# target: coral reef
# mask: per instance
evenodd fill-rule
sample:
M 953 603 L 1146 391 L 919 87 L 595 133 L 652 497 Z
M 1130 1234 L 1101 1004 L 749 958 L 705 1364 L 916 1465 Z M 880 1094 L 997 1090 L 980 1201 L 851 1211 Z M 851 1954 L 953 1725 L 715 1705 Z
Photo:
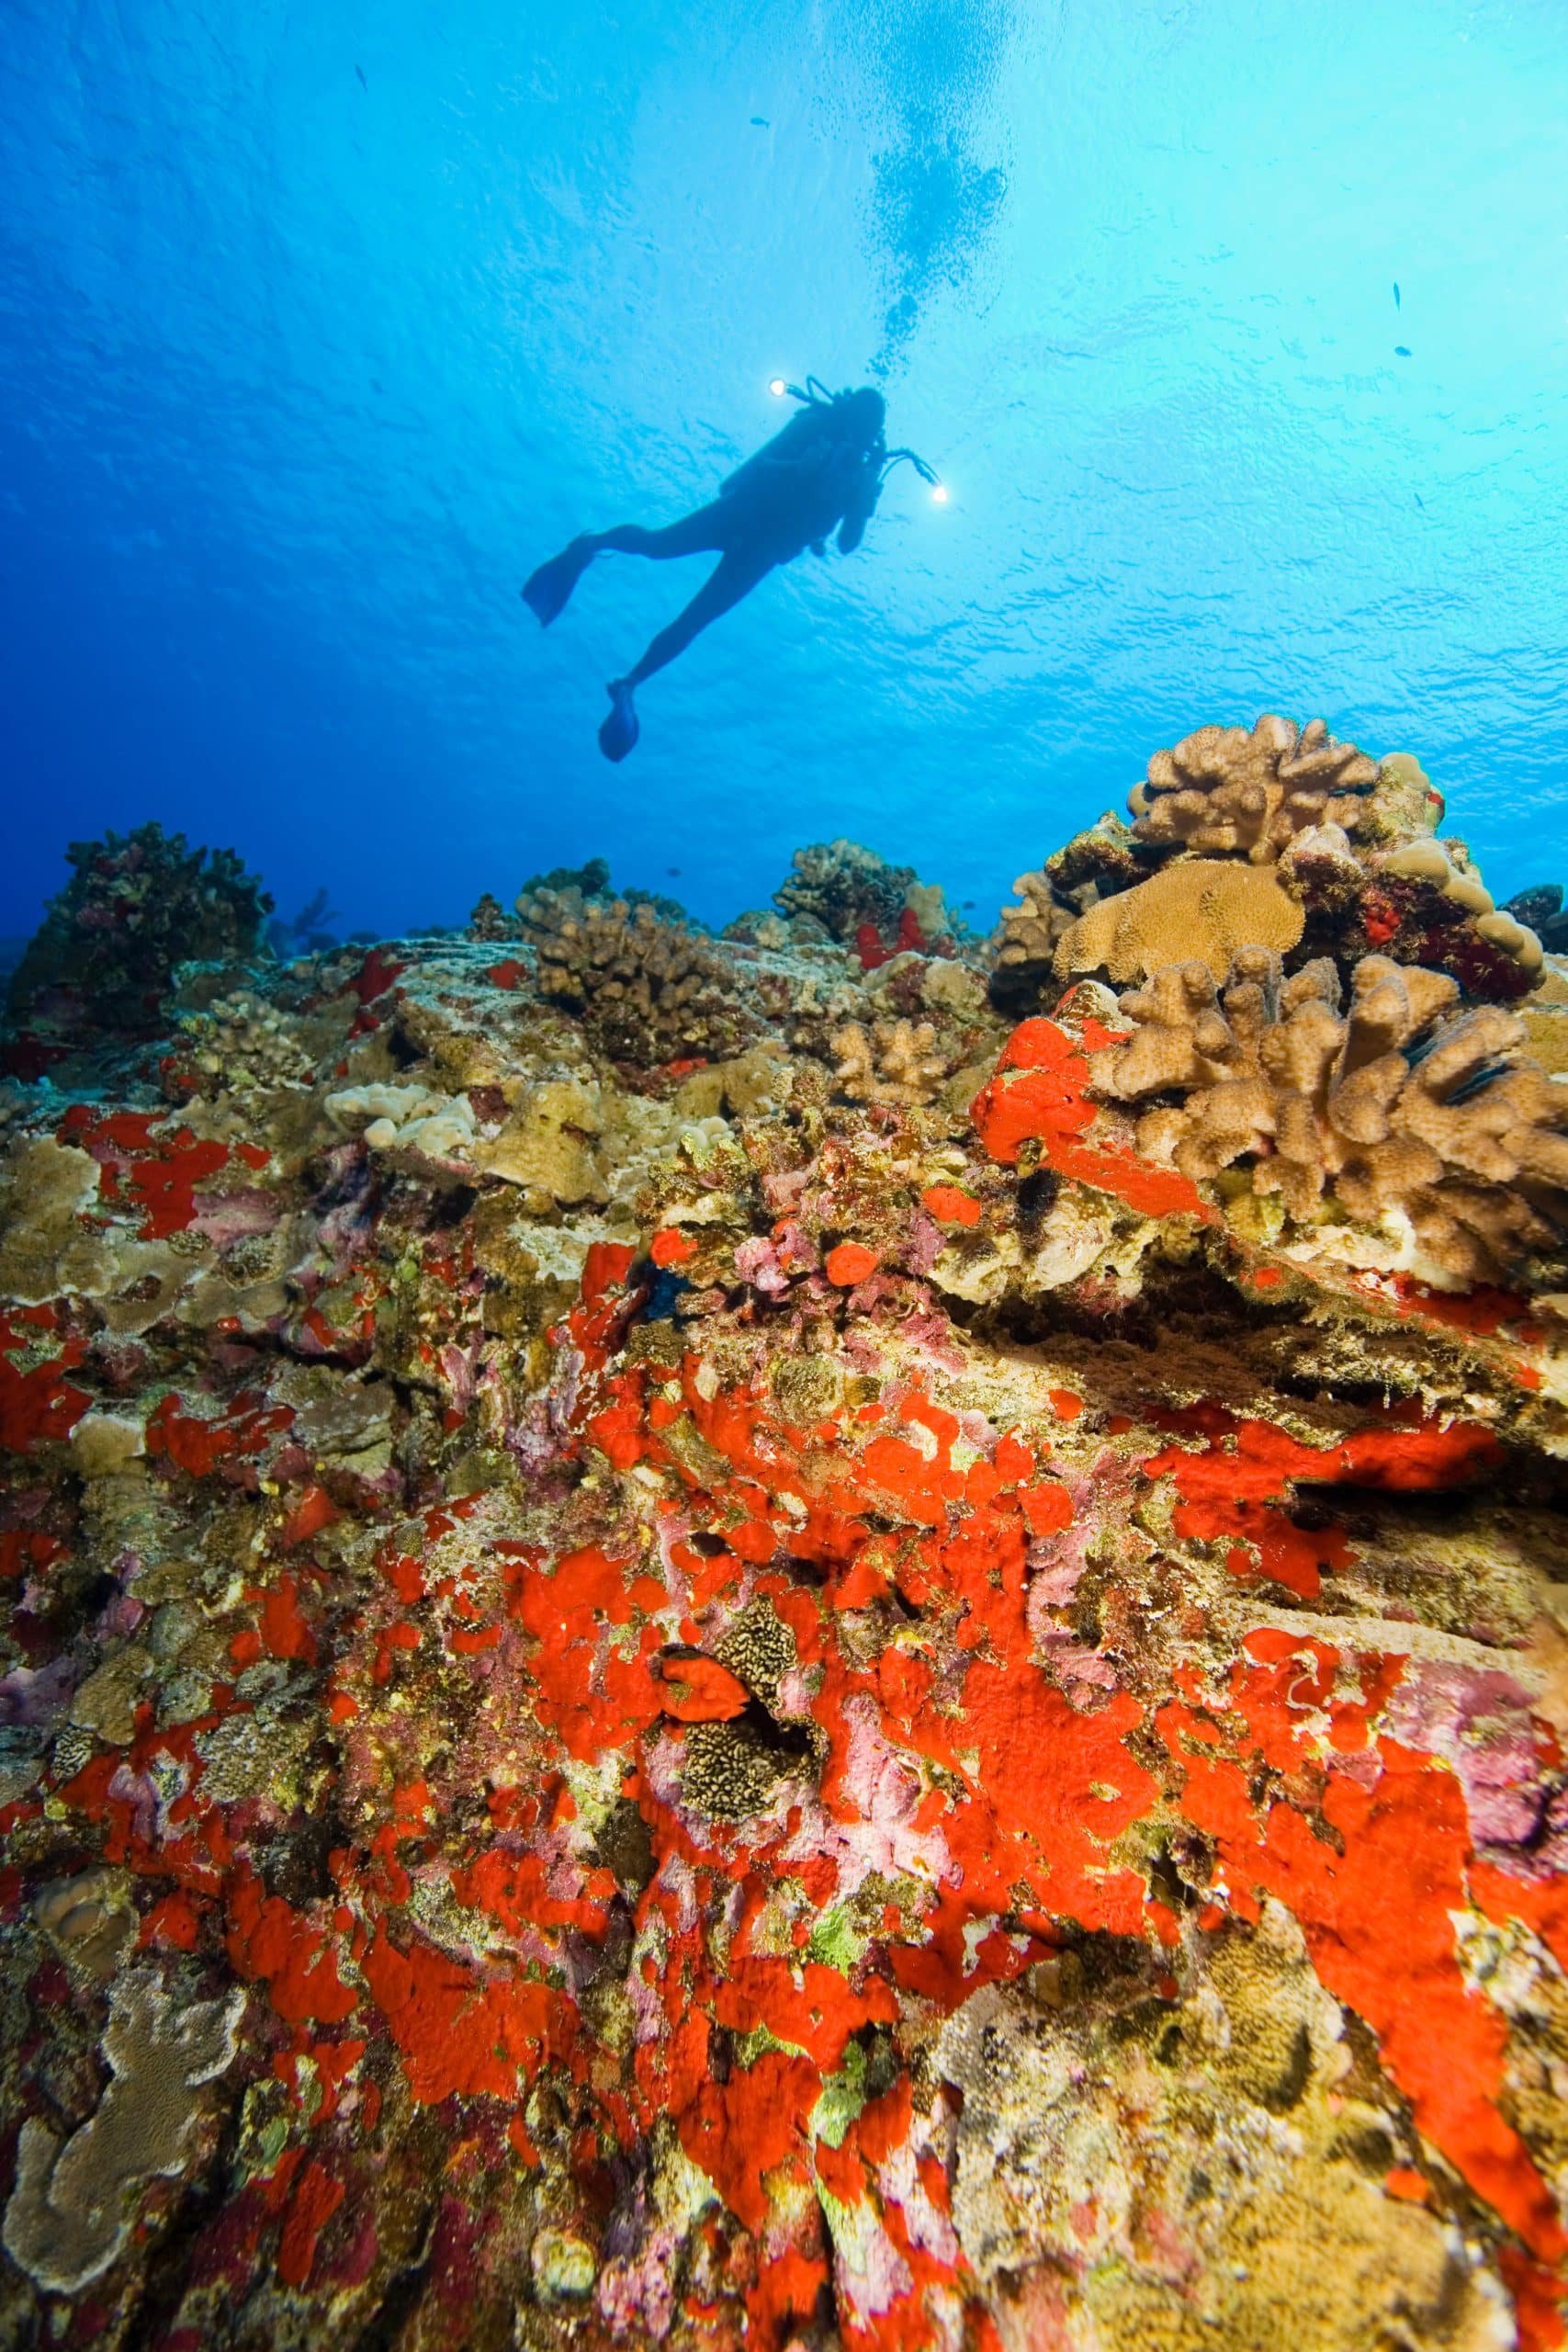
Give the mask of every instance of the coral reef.
M 774 894 L 774 903 L 785 915 L 814 926 L 814 935 L 850 945 L 865 927 L 885 937 L 896 937 L 908 901 L 908 893 L 918 881 L 913 868 L 890 865 L 877 854 L 852 841 L 840 839 L 829 843 L 813 844 L 795 852 L 792 871 Z
M 273 902 L 231 850 L 188 849 L 185 836 L 150 822 L 125 835 L 71 844 L 65 855 L 73 871 L 12 974 L 6 1001 L 5 1068 L 30 1078 L 107 1032 L 135 1039 L 154 1038 L 165 1025 L 166 1005 L 176 967 L 187 962 L 226 962 L 254 955 Z
M 1452 973 L 1471 997 L 1516 1003 L 1540 983 L 1543 944 L 1516 908 L 1497 910 L 1461 840 L 1435 838 L 1444 804 L 1414 757 L 1394 753 L 1379 762 L 1330 737 L 1322 719 L 1298 724 L 1269 713 L 1251 729 L 1205 727 L 1150 761 L 1147 780 L 1130 795 L 1131 828 L 1109 812 L 1013 887 L 1024 904 L 1004 910 L 992 949 L 992 1001 L 1014 1014 L 1044 1009 L 1055 977 L 1104 970 L 1124 982 L 1196 951 L 1223 980 L 1234 948 L 1257 944 L 1298 950 L 1302 963 L 1330 955 L 1346 978 L 1357 959 L 1375 951 Z
M 715 939 L 547 877 L 507 932 L 421 937 L 249 971 L 171 1011 L 151 1062 L 79 1084 L 11 1085 L 0 1106 L 0 2084 L 7 2122 L 0 2326 L 15 2344 L 668 2347 L 668 2352 L 1119 2352 L 1146 2346 L 1551 2347 L 1568 2299 L 1568 1096 L 1545 1056 L 1568 984 L 1551 959 L 1522 1014 L 1434 963 L 1364 944 L 1368 879 L 1425 786 L 1338 763 L 1322 789 L 1371 809 L 1356 834 L 1324 813 L 1270 860 L 1154 851 L 1109 821 L 1049 860 L 1028 971 L 1050 1010 L 1003 1022 L 966 961 L 897 944 L 908 882 L 874 961 L 847 931 Z M 1046 976 L 1066 926 L 1213 867 L 1301 933 L 1131 959 L 1128 990 Z M 1357 874 L 1331 945 L 1292 875 L 1311 859 Z

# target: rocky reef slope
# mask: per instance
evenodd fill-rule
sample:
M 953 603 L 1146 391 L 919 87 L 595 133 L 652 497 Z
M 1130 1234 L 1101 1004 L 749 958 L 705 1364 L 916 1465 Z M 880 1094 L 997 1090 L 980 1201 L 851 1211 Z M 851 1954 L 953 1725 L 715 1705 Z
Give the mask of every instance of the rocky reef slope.
M 1568 1111 L 1565 971 L 1486 894 L 1419 770 L 1273 720 L 1187 739 L 1113 818 L 1026 876 L 994 950 L 958 938 L 936 892 L 845 843 L 804 852 L 778 902 L 716 941 L 587 876 L 547 877 L 456 936 L 177 971 L 158 1038 L 106 1065 L 35 1026 L 5 1106 L 0 1285 L 5 2341 L 17 2345 L 785 2347 L 1544 2347 L 1559 2344 L 1568 2239 Z

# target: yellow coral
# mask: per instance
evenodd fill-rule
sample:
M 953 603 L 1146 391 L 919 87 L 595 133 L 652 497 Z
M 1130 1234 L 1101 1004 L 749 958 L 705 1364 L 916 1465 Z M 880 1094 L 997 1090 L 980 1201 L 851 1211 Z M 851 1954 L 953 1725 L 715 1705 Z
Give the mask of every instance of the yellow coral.
M 1132 981 L 1175 961 L 1200 957 L 1217 979 L 1224 978 L 1237 950 L 1255 945 L 1287 951 L 1301 941 L 1304 912 L 1267 869 L 1213 859 L 1173 863 L 1148 881 L 1098 904 L 1071 926 L 1055 947 L 1055 967 L 1061 979 L 1104 967 L 1116 981 Z
M 1522 1012 L 1528 1047 L 1549 1072 L 1559 1077 L 1568 1077 L 1568 966 L 1562 957 L 1546 960 L 1541 984 Z
M 593 1141 L 604 1125 L 599 1089 L 570 1080 L 551 1080 L 531 1090 L 495 1138 L 477 1148 L 475 1163 L 485 1172 L 521 1188 L 529 1205 L 544 1215 L 556 1204 L 604 1203 L 609 1196 L 594 1156 Z

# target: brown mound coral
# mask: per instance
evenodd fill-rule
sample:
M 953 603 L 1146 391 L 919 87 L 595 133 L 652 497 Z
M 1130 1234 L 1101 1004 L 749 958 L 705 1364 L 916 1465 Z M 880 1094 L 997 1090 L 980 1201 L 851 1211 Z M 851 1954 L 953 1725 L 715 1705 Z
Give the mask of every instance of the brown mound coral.
M 539 890 L 519 905 L 526 933 L 537 948 L 539 993 L 577 1015 L 591 1040 L 612 1059 L 647 1068 L 684 1057 L 728 1058 L 742 1050 L 754 1026 L 734 990 L 731 963 L 688 930 L 659 919 L 646 904 L 633 908 L 622 899 L 574 909 L 554 892 Z
M 1333 962 L 1320 958 L 1286 980 L 1277 955 L 1254 947 L 1236 955 L 1222 995 L 1204 963 L 1169 965 L 1120 1001 L 1122 1016 L 1136 1024 L 1128 1042 L 1094 1057 L 1096 1090 L 1120 1102 L 1182 1095 L 1146 1110 L 1136 1128 L 1139 1152 L 1200 1181 L 1247 1160 L 1254 1193 L 1276 1196 L 1292 1218 L 1321 1223 L 1328 1215 L 1410 1238 L 1429 1265 L 1461 1283 L 1496 1279 L 1528 1255 L 1560 1249 L 1568 1223 L 1568 1093 L 1518 1050 L 1524 1024 L 1495 1006 L 1461 1011 L 1451 977 L 1369 956 L 1356 967 L 1348 1014 Z
M 1075 899 L 1081 910 L 1091 899 L 1105 896 L 1145 878 L 1157 862 L 1156 855 L 1138 841 L 1132 829 L 1112 810 L 1107 810 L 1089 828 L 1076 835 L 1044 861 L 1044 876 L 1059 896 Z
M 1233 956 L 1243 947 L 1258 945 L 1286 951 L 1301 941 L 1304 913 L 1269 871 L 1213 859 L 1174 863 L 1148 881 L 1100 902 L 1065 932 L 1055 950 L 1055 968 L 1059 978 L 1105 968 L 1115 980 L 1126 981 L 1156 971 L 1174 959 L 1198 956 L 1218 979 L 1226 974 Z
M 190 1042 L 190 1075 L 195 1090 L 209 1097 L 309 1083 L 315 1070 L 310 1054 L 287 1012 L 253 989 L 243 988 L 183 1018 L 180 1026 Z
M 1364 797 L 1378 781 L 1379 765 L 1356 747 L 1332 739 L 1322 718 L 1302 727 L 1276 714 L 1264 714 L 1251 729 L 1204 726 L 1150 760 L 1145 781 L 1129 797 L 1137 839 L 1151 844 L 1212 854 L 1244 854 L 1255 864 L 1272 864 L 1299 831 L 1331 822 L 1353 832 L 1362 820 Z
M 474 942 L 489 944 L 516 935 L 517 925 L 507 914 L 492 893 L 486 891 L 480 897 L 470 913 L 467 936 Z

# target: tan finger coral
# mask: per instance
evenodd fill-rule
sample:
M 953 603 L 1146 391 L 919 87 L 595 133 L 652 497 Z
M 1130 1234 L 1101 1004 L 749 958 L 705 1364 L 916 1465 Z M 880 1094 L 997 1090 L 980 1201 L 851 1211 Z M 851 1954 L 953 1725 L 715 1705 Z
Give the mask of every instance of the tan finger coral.
M 1369 956 L 1356 967 L 1347 1012 L 1334 964 L 1321 958 L 1286 980 L 1276 955 L 1254 948 L 1236 956 L 1222 993 L 1201 962 L 1168 967 L 1121 1000 L 1121 1016 L 1134 1024 L 1128 1042 L 1094 1057 L 1094 1084 L 1102 1094 L 1128 1102 L 1163 1096 L 1137 1123 L 1138 1150 L 1197 1181 L 1246 1162 L 1254 1194 L 1275 1197 L 1291 1218 L 1318 1222 L 1325 1214 L 1376 1228 L 1419 1252 L 1427 1271 L 1461 1283 L 1499 1278 L 1525 1256 L 1559 1248 L 1568 1226 L 1568 1091 L 1520 1051 L 1524 1023 L 1495 1006 L 1461 1010 L 1451 977 Z
M 648 1068 L 682 1057 L 729 1058 L 748 1043 L 754 1028 L 734 991 L 732 965 L 707 944 L 680 925 L 660 920 L 647 905 L 585 902 L 578 911 L 561 895 L 542 888 L 518 903 L 526 934 L 537 947 L 539 993 L 577 1014 L 592 1041 L 611 1058 Z
M 851 1102 L 923 1103 L 932 1100 L 949 1070 L 949 1061 L 939 1050 L 935 1025 L 897 1019 L 869 1025 L 851 1022 L 833 1033 L 830 1042 L 838 1061 L 838 1090 Z
M 1205 726 L 1150 760 L 1145 782 L 1130 796 L 1136 838 L 1152 845 L 1247 857 L 1257 865 L 1273 863 L 1298 832 L 1332 823 L 1352 832 L 1361 821 L 1363 797 L 1378 781 L 1379 765 L 1352 744 L 1333 740 L 1321 718 L 1302 727 L 1276 714 L 1264 714 L 1251 729 Z
M 1303 911 L 1267 869 L 1214 859 L 1175 862 L 1147 881 L 1096 905 L 1064 933 L 1055 950 L 1055 969 L 1061 979 L 1103 968 L 1117 981 L 1134 980 L 1175 960 L 1199 956 L 1217 979 L 1224 977 L 1237 950 L 1256 944 L 1286 952 L 1302 939 Z
M 1076 922 L 1072 910 L 1057 899 L 1048 875 L 1043 871 L 1024 873 L 1014 881 L 1013 891 L 1021 903 L 1003 908 L 991 978 L 992 994 L 998 1004 L 1016 1007 L 1033 998 L 1049 980 L 1057 946 Z

